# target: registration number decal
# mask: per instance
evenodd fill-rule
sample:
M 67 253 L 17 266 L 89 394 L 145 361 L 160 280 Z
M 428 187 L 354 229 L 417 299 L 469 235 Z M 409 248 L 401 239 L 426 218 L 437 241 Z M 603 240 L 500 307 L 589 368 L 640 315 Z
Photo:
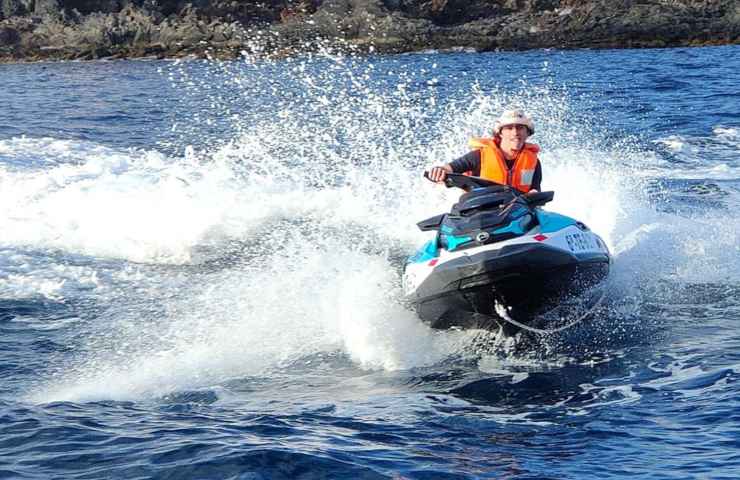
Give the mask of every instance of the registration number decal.
M 569 234 L 565 236 L 566 240 L 571 251 L 575 252 L 579 251 L 592 250 L 598 250 L 599 246 L 595 239 L 591 234 L 583 233 L 576 233 L 574 234 Z

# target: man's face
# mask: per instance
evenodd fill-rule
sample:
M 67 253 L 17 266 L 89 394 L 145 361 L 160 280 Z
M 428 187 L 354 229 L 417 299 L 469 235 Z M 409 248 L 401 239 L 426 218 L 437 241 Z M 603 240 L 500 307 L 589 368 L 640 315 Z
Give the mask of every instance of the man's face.
M 527 127 L 523 125 L 518 125 L 507 125 L 502 127 L 500 134 L 503 142 L 515 149 L 520 149 L 523 147 L 526 140 L 529 136 L 529 131 Z

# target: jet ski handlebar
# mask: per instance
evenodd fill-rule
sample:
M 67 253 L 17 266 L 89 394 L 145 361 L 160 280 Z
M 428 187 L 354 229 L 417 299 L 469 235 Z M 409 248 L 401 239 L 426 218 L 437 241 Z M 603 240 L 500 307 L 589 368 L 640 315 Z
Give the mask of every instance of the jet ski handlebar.
M 447 188 L 457 187 L 468 191 L 477 188 L 483 188 L 497 186 L 516 191 L 505 185 L 479 177 L 471 176 L 455 173 L 447 173 L 444 182 Z M 429 176 L 429 172 L 425 171 L 423 176 L 433 182 Z
M 541 206 L 553 200 L 554 192 L 548 191 L 527 195 L 512 187 L 479 177 L 455 173 L 447 173 L 444 182 L 447 188 L 458 187 L 468 192 L 478 188 L 499 187 L 503 190 L 513 193 L 516 197 L 523 198 L 529 204 L 533 206 Z M 424 171 L 424 177 L 432 181 L 428 171 Z

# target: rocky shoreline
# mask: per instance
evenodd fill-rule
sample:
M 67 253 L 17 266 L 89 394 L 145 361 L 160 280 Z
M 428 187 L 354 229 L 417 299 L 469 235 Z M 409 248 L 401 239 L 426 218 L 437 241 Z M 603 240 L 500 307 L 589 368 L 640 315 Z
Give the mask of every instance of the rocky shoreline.
M 630 48 L 740 44 L 740 3 L 736 0 L 344 0 L 275 0 L 253 1 L 219 0 L 0 0 L 0 61 L 81 60 L 151 57 L 160 58 L 202 57 L 235 58 L 245 54 L 287 55 L 316 47 L 315 39 L 360 52 L 398 53 L 431 49 L 518 50 L 545 48 Z

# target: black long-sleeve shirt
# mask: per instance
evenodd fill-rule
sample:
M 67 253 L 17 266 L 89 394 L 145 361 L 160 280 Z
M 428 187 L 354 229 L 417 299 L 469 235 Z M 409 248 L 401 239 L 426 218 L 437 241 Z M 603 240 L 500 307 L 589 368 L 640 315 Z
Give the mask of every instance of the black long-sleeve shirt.
M 450 165 L 454 173 L 472 172 L 472 176 L 480 176 L 481 164 L 481 159 L 480 150 L 474 150 L 451 162 Z M 541 185 L 542 175 L 541 164 L 538 160 L 533 176 L 531 188 L 536 190 L 541 191 Z M 514 164 L 514 160 L 506 160 L 506 165 L 509 170 L 511 170 Z

